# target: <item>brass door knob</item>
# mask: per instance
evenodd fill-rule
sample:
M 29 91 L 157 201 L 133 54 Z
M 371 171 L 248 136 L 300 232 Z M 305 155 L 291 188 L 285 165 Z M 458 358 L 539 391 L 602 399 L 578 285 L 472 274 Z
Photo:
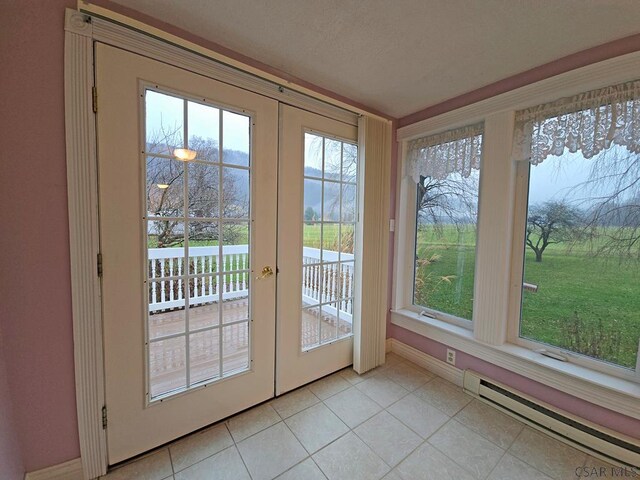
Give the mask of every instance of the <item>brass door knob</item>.
M 274 272 L 273 271 L 272 267 L 268 266 L 264 266 L 262 270 L 260 275 L 256 277 L 256 280 L 259 280 L 272 276 Z

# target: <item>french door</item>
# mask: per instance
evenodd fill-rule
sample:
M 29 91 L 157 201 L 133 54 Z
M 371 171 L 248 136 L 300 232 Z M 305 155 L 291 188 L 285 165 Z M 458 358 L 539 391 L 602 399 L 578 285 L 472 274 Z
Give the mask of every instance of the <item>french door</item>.
M 357 212 L 357 132 L 354 126 L 288 106 L 266 97 L 98 42 L 95 53 L 96 66 L 99 199 L 108 455 L 110 464 L 120 462 L 351 364 L 353 357 L 353 318 Z
M 358 184 L 357 127 L 286 105 L 280 105 L 281 122 L 280 139 L 278 237 L 278 333 L 276 394 L 280 394 L 350 365 L 353 360 L 353 335 L 354 277 L 355 273 Z
M 99 97 L 98 124 L 99 191 L 106 390 L 108 454 L 112 465 L 274 396 L 275 303 L 275 271 L 278 102 L 150 59 L 98 43 L 96 49 L 96 84 Z

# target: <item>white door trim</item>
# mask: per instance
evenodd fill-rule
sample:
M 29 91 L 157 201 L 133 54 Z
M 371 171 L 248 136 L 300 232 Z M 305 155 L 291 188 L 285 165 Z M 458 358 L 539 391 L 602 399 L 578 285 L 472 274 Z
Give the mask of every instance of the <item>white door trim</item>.
M 65 17 L 65 118 L 68 204 L 70 244 L 72 302 L 76 396 L 80 450 L 85 479 L 95 478 L 106 473 L 107 465 L 106 434 L 102 426 L 102 409 L 104 405 L 104 379 L 100 282 L 97 270 L 97 258 L 99 251 L 95 121 L 92 107 L 93 67 L 93 51 L 92 24 L 87 22 L 87 17 L 68 8 Z

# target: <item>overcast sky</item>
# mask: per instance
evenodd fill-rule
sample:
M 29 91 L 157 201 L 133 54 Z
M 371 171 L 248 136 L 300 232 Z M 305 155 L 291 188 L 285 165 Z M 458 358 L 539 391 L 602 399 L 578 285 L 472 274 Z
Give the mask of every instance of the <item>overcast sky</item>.
M 182 99 L 148 90 L 146 96 L 146 119 L 148 136 L 151 132 L 160 130 L 161 125 L 166 129 L 174 130 L 183 126 L 184 118 L 184 104 Z M 189 137 L 195 136 L 212 139 L 218 142 L 219 138 L 219 109 L 193 102 L 188 102 L 188 125 Z M 223 111 L 223 148 L 249 153 L 249 117 L 226 111 Z
M 581 152 L 571 153 L 567 151 L 561 156 L 549 156 L 539 165 L 531 166 L 530 183 L 530 205 L 552 200 L 561 200 L 565 199 L 579 206 L 584 208 L 596 201 L 597 197 L 608 196 L 616 191 L 615 182 L 619 180 L 623 167 L 614 172 L 602 167 L 603 157 L 608 156 L 606 160 L 609 165 L 618 158 L 624 161 L 630 154 L 625 147 L 613 146 L 590 159 L 585 159 Z M 604 181 L 585 183 L 591 178 L 592 170 L 599 165 L 597 179 L 608 174 L 612 177 Z M 618 197 L 618 201 L 628 201 L 637 193 L 637 189 L 629 189 Z M 625 184 L 629 184 L 632 180 L 632 170 Z

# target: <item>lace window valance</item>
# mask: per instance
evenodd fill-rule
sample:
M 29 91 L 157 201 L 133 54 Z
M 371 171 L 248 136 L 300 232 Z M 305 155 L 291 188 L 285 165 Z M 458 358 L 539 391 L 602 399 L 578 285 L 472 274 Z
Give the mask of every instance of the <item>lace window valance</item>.
M 419 182 L 420 176 L 444 179 L 450 174 L 455 172 L 467 178 L 473 169 L 479 169 L 482 151 L 483 124 L 481 123 L 413 140 L 408 143 L 407 158 L 407 173 L 415 182 Z
M 572 153 L 580 150 L 584 158 L 590 158 L 614 144 L 626 147 L 631 153 L 640 153 L 640 81 L 634 81 L 587 92 L 523 110 L 516 113 L 516 124 L 514 138 L 514 156 L 516 160 L 529 161 L 535 165 L 541 163 L 550 155 L 559 156 L 567 149 Z

